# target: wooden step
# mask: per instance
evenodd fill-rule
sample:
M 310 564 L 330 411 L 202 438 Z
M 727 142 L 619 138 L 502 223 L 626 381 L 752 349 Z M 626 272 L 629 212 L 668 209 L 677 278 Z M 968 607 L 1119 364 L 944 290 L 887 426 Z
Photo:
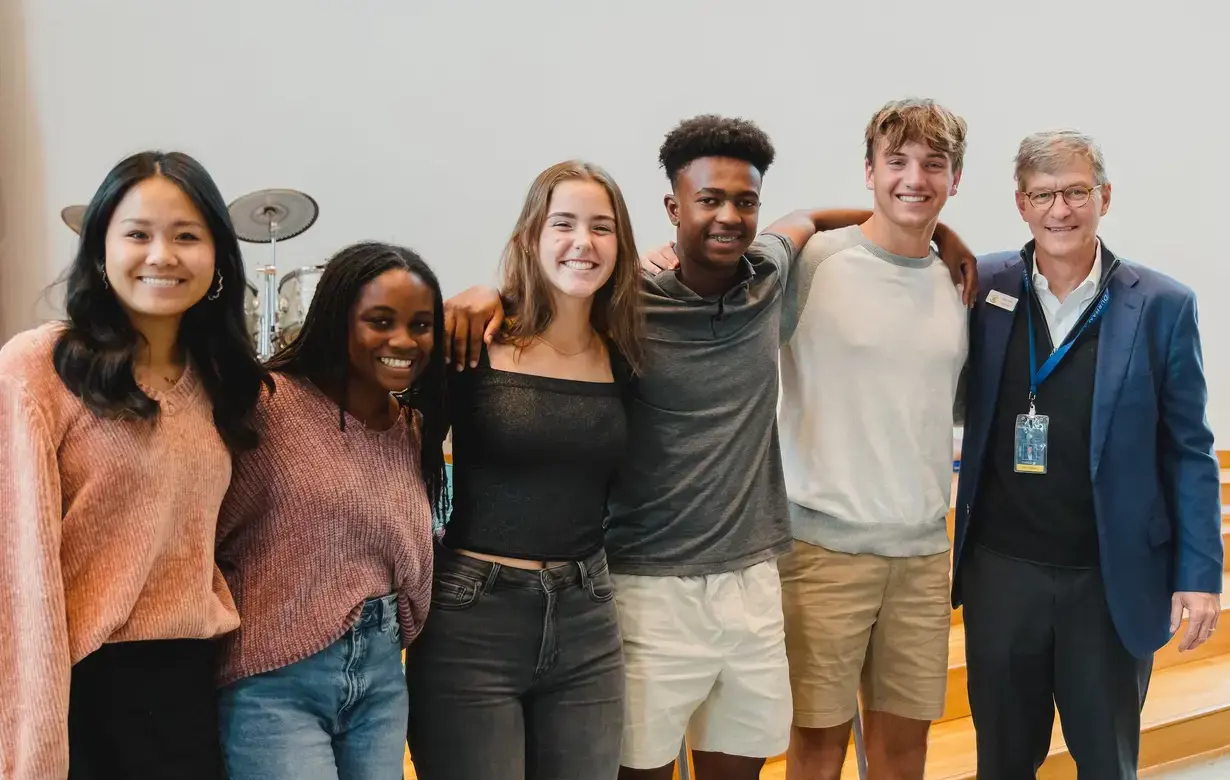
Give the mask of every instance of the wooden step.
M 952 627 L 949 643 L 949 663 L 945 705 L 945 711 L 937 723 L 966 717 L 970 714 L 967 690 L 967 677 L 965 651 L 965 625 L 959 624 Z M 1182 664 L 1195 662 L 1219 655 L 1230 655 L 1230 631 L 1216 631 L 1208 641 L 1193 651 L 1181 653 L 1177 650 L 1189 622 L 1184 618 L 1179 630 L 1169 643 L 1154 655 L 1154 672 Z M 1223 598 L 1220 625 L 1230 627 L 1230 599 Z M 1230 573 L 1223 578 L 1223 594 L 1230 588 Z
M 1163 669 L 1154 675 L 1142 717 L 1141 768 L 1166 764 L 1194 755 L 1220 750 L 1230 746 L 1230 654 Z M 976 776 L 975 738 L 971 720 L 967 717 L 938 724 L 933 727 L 929 741 L 925 780 L 974 780 Z M 1067 750 L 1057 718 L 1053 732 L 1051 753 L 1038 774 L 1039 780 L 1076 780 L 1075 766 Z M 772 764 L 761 775 L 761 780 L 780 780 L 784 779 L 784 764 Z M 844 780 L 855 780 L 858 776 L 852 750 L 841 775 Z
M 1230 450 L 1221 450 L 1217 452 L 1218 461 L 1223 470 L 1230 470 Z
M 1152 765 L 1139 770 L 1138 778 L 1157 778 L 1161 780 L 1172 779 L 1178 777 L 1200 777 L 1209 778 L 1208 772 L 1201 772 L 1194 775 L 1181 771 L 1197 767 L 1207 768 L 1215 762 L 1222 764 L 1224 759 L 1230 757 L 1230 744 L 1213 750 L 1195 754 L 1164 763 Z

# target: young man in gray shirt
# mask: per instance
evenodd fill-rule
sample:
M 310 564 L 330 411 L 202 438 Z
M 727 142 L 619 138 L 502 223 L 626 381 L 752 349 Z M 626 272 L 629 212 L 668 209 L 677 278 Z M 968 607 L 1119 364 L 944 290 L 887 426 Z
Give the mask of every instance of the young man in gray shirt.
M 676 228 L 679 269 L 647 275 L 643 287 L 649 362 L 627 405 L 630 448 L 609 495 L 607 544 L 624 642 L 627 685 L 621 779 L 667 780 L 686 730 L 700 780 L 757 778 L 765 758 L 786 750 L 792 713 L 777 557 L 791 548 L 791 536 L 776 423 L 778 345 L 784 288 L 794 254 L 816 231 L 816 215 L 797 213 L 775 223 L 757 239 L 760 188 L 775 151 L 766 135 L 751 122 L 704 116 L 684 122 L 666 137 L 659 156 L 673 189 L 665 199 L 667 214 Z

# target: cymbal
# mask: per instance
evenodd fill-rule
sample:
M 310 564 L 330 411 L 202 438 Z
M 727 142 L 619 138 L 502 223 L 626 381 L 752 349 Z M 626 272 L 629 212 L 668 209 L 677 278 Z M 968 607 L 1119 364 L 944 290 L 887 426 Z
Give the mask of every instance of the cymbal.
M 79 235 L 81 231 L 83 221 L 83 217 L 87 207 L 84 205 L 71 205 L 62 209 L 60 213 L 63 222 L 75 233 Z
M 319 207 L 315 200 L 307 194 L 289 189 L 266 189 L 243 195 L 227 207 L 237 236 L 242 241 L 253 243 L 270 243 L 275 237 L 279 241 L 287 240 L 303 233 L 313 225 L 319 214 Z

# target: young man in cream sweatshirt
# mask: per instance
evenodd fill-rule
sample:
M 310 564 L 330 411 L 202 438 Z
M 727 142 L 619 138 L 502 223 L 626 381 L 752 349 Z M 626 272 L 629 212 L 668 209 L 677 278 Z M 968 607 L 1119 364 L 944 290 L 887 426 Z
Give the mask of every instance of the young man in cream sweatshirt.
M 967 312 L 931 242 L 942 208 L 959 184 L 965 141 L 965 122 L 932 101 L 908 100 L 888 104 L 872 118 L 866 129 L 866 184 L 874 194 L 873 216 L 862 225 L 817 234 L 805 245 L 788 286 L 782 327 L 780 432 L 794 547 L 780 562 L 794 717 L 787 769 L 788 780 L 839 779 L 861 686 L 869 764 L 874 775 L 922 779 L 929 724 L 943 713 L 950 629 L 948 512 L 951 492 L 953 406 L 967 351 Z

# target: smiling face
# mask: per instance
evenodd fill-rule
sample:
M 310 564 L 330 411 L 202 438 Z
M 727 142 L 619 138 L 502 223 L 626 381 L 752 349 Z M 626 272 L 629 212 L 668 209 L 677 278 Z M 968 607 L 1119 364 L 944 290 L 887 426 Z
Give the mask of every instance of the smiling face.
M 678 172 L 672 193 L 666 200 L 668 215 L 677 229 L 677 243 L 688 262 L 714 269 L 730 269 L 737 264 L 756 236 L 760 203 L 761 173 L 748 161 L 725 157 L 702 157 L 694 160 Z
M 1074 258 L 1092 254 L 1101 218 L 1110 207 L 1111 185 L 1107 183 L 1095 188 L 1096 177 L 1089 159 L 1073 155 L 1068 161 L 1051 172 L 1025 171 L 1016 198 L 1018 210 L 1034 237 L 1036 250 L 1046 256 L 1057 258 Z
M 610 278 L 614 270 L 619 250 L 614 209 L 606 189 L 598 182 L 582 179 L 570 179 L 559 182 L 551 193 L 546 218 L 539 237 L 537 254 L 543 277 L 556 294 L 583 299 L 592 298 Z
M 154 175 L 134 185 L 117 205 L 107 229 L 105 241 L 105 274 L 109 286 L 130 318 L 148 321 L 152 319 L 178 319 L 209 292 L 215 283 L 215 252 L 213 240 L 203 216 L 189 197 L 172 180 Z
M 934 226 L 947 199 L 956 193 L 961 173 L 954 173 L 949 156 L 922 143 L 909 140 L 896 150 L 888 149 L 885 139 L 876 142 L 874 163 L 865 163 L 866 187 L 874 193 L 875 212 L 883 216 L 891 223 L 909 231 L 924 230 Z
M 414 274 L 404 269 L 395 269 L 384 272 L 365 285 L 352 309 L 348 343 L 348 351 L 352 381 L 367 383 L 389 392 L 403 392 L 425 371 L 434 345 L 434 300 L 432 288 Z

